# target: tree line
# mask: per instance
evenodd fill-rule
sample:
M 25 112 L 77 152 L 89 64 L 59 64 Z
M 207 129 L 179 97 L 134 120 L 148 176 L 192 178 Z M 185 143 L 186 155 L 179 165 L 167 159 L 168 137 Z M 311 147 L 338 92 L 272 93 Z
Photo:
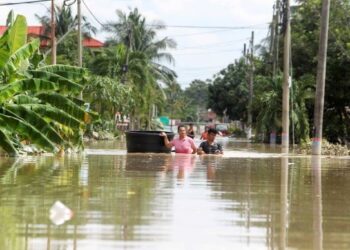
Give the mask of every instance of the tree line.
M 25 17 L 19 16 L 15 20 L 12 13 L 8 19 L 8 30 L 0 39 L 1 56 L 0 67 L 1 108 L 0 125 L 1 147 L 10 153 L 17 154 L 26 143 L 33 143 L 49 151 L 57 151 L 80 145 L 83 133 L 90 127 L 103 129 L 104 124 L 114 124 L 114 116 L 116 112 L 127 115 L 130 120 L 130 129 L 156 129 L 155 115 L 165 115 L 185 121 L 197 121 L 201 119 L 200 114 L 210 108 L 218 114 L 246 124 L 249 104 L 248 73 L 251 67 L 247 62 L 247 56 L 242 56 L 214 75 L 212 79 L 194 79 L 184 91 L 176 80 L 177 75 L 168 65 L 174 64 L 174 59 L 167 49 L 176 48 L 176 41 L 167 37 L 159 38 L 158 33 L 166 27 L 160 21 L 149 25 L 136 7 L 127 13 L 116 10 L 116 21 L 111 21 L 103 25 L 102 29 L 110 34 L 103 48 L 95 49 L 84 49 L 83 69 L 68 65 L 76 65 L 77 52 L 75 19 L 69 6 L 56 7 L 56 37 L 65 37 L 57 48 L 57 65 L 49 66 L 50 56 L 43 57 L 44 49 L 39 49 L 39 40 L 27 38 Z M 309 1 L 299 0 L 298 5 L 292 8 L 292 47 L 291 74 L 292 78 L 290 102 L 291 137 L 296 143 L 306 141 L 310 138 L 312 131 L 315 90 L 320 11 L 322 5 L 320 0 Z M 347 69 L 350 61 L 350 28 L 348 24 L 349 2 L 342 0 L 334 0 L 331 6 L 325 103 L 324 135 L 329 141 L 344 143 L 348 142 L 350 130 L 349 101 L 348 96 L 350 85 Z M 251 106 L 253 114 L 253 128 L 256 136 L 268 142 L 269 134 L 281 134 L 282 100 L 282 65 L 273 61 L 282 62 L 283 50 L 272 49 L 276 46 L 283 47 L 283 39 L 275 39 L 283 34 L 283 25 L 271 22 L 275 35 L 268 37 L 255 47 L 256 54 L 250 59 L 254 66 L 254 94 Z M 49 15 L 37 16 L 45 29 L 44 39 L 50 39 Z M 83 18 L 83 33 L 86 38 L 96 33 L 96 29 Z M 41 117 L 41 125 L 34 124 L 37 119 L 32 117 Z M 84 103 L 89 103 L 91 108 L 95 113 L 84 107 Z M 76 98 L 82 90 L 84 100 Z
M 290 138 L 294 138 L 295 142 L 307 141 L 312 135 L 312 131 L 314 104 L 315 94 L 318 44 L 320 29 L 320 21 L 321 4 L 320 0 L 311 1 L 299 0 L 297 6 L 292 7 L 291 20 L 291 72 L 292 82 L 290 88 L 290 119 L 291 133 Z M 348 24 L 350 5 L 348 1 L 340 0 L 334 0 L 331 5 L 330 14 L 327 71 L 323 130 L 325 138 L 331 142 L 344 144 L 349 141 L 350 125 L 350 100 L 349 96 L 350 84 L 348 67 L 350 62 L 349 52 L 350 28 Z M 282 130 L 281 124 L 282 112 L 282 63 L 277 64 L 277 72 L 273 76 L 273 69 L 274 51 L 271 45 L 276 41 L 270 36 L 255 47 L 260 53 L 254 57 L 255 71 L 254 75 L 253 122 L 256 134 L 261 136 L 263 140 L 268 140 L 270 132 L 280 134 Z M 242 57 L 226 67 L 215 76 L 209 86 L 209 106 L 222 115 L 225 109 L 231 120 L 247 121 L 248 94 L 246 58 Z M 279 24 L 277 34 L 281 36 L 283 32 L 283 25 Z M 283 50 L 278 50 L 278 61 L 282 62 Z M 282 48 L 284 39 L 278 39 L 278 46 Z

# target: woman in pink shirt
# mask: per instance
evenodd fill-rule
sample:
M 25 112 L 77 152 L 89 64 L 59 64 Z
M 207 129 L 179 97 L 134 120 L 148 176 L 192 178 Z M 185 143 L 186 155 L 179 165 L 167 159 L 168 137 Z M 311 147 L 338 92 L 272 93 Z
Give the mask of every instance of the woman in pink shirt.
M 160 134 L 164 139 L 164 143 L 166 147 L 170 148 L 174 146 L 175 147 L 175 151 L 176 153 L 195 154 L 197 149 L 197 147 L 196 147 L 193 139 L 187 136 L 187 132 L 185 126 L 183 125 L 179 125 L 178 127 L 178 131 L 179 137 L 173 139 L 170 143 L 167 137 L 165 132 L 161 132 L 161 134 Z

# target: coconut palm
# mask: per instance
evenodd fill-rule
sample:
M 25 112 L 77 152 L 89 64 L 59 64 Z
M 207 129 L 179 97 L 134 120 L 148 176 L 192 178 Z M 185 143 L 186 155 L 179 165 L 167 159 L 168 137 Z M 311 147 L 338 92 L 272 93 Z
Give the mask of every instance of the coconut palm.
M 145 63 L 144 68 L 145 75 L 141 79 L 129 78 L 123 75 L 123 79 L 129 79 L 131 84 L 135 86 L 135 90 L 139 92 L 139 94 L 135 93 L 136 98 L 142 98 L 134 113 L 135 117 L 141 118 L 144 122 L 137 118 L 136 124 L 144 124 L 149 127 L 150 121 L 149 111 L 153 105 L 158 104 L 160 100 L 164 100 L 164 94 L 159 85 L 160 81 L 167 83 L 173 81 L 176 76 L 176 73 L 166 66 L 162 64 L 163 60 L 169 63 L 174 63 L 174 59 L 171 54 L 165 52 L 167 48 L 173 48 L 177 45 L 172 39 L 166 38 L 159 40 L 156 39 L 157 32 L 165 28 L 165 26 L 161 24 L 156 24 L 149 26 L 146 23 L 146 19 L 139 13 L 137 7 L 128 14 L 118 10 L 116 12 L 118 18 L 118 22 L 110 22 L 105 25 L 104 29 L 113 35 L 112 39 L 115 44 L 121 43 L 126 46 L 126 59 L 124 68 L 131 72 L 130 61 L 132 53 L 138 53 L 142 54 Z
M 57 62 L 62 63 L 75 64 L 77 57 L 77 49 L 76 34 L 77 16 L 72 15 L 72 10 L 70 6 L 63 5 L 60 7 L 56 5 L 55 8 L 55 18 L 56 26 L 55 35 L 58 40 L 64 36 L 65 36 L 61 42 L 57 44 Z M 44 32 L 41 36 L 40 39 L 51 40 L 51 15 L 49 10 L 47 14 L 42 16 L 36 15 L 36 17 L 40 22 L 44 28 Z M 86 17 L 82 16 L 82 31 L 83 37 L 92 37 L 90 36 L 97 33 L 97 29 L 88 22 Z
M 257 114 L 256 123 L 257 131 L 265 133 L 267 132 L 272 133 L 281 132 L 282 96 L 282 78 L 280 74 L 274 81 L 267 77 L 259 76 L 256 80 L 256 97 L 254 107 L 254 109 Z M 291 113 L 290 115 L 291 121 L 290 125 L 294 127 L 295 135 L 294 136 L 297 141 L 309 139 L 309 126 L 308 115 L 306 105 L 307 101 L 313 99 L 313 77 L 310 75 L 297 81 L 293 81 L 291 89 Z
M 55 7 L 55 20 L 56 26 L 55 24 L 56 31 L 55 29 L 55 34 L 57 38 L 61 37 L 71 30 L 77 23 L 77 16 L 72 15 L 72 10 L 70 6 L 66 6 L 63 3 L 61 7 L 57 5 Z M 42 16 L 35 15 L 39 22 L 43 25 L 44 29 L 44 38 L 50 39 L 51 29 L 51 14 L 49 9 L 47 14 Z M 86 17 L 82 15 L 82 32 L 84 37 L 91 37 L 92 34 L 96 34 L 97 29 L 88 22 Z

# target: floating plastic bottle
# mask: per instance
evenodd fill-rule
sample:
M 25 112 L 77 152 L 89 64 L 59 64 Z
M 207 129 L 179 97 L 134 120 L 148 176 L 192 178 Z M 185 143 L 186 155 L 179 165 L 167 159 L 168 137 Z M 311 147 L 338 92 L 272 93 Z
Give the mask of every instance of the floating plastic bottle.
M 71 209 L 70 209 L 61 202 L 60 201 L 56 201 L 53 205 L 50 210 L 50 220 L 56 225 L 61 225 L 65 223 L 65 222 L 69 220 L 73 217 L 73 213 Z

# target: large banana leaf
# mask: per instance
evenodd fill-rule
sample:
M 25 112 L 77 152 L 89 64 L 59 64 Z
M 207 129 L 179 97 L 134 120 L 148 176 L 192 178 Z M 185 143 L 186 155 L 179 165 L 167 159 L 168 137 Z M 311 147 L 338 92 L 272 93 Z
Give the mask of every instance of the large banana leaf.
M 83 78 L 85 78 L 87 77 L 87 73 L 86 69 L 80 67 L 65 65 L 61 65 L 58 64 L 54 65 L 50 65 L 38 68 L 37 70 L 42 71 L 50 72 L 61 76 L 75 82 L 79 82 L 83 80 Z
M 9 28 L 9 32 L 8 43 L 10 48 L 10 52 L 11 54 L 18 50 L 21 47 L 26 44 L 27 40 L 27 25 L 26 18 L 22 15 L 17 15 L 17 17 L 14 23 Z
M 2 147 L 6 152 L 12 156 L 13 155 L 17 155 L 18 153 L 17 149 L 16 149 L 11 140 L 4 130 L 0 128 L 0 147 Z
M 12 99 L 13 102 L 17 104 L 39 104 L 41 101 L 39 99 L 32 96 L 27 95 L 23 94 L 19 94 L 19 95 L 14 96 Z
M 1 47 L 0 52 L 0 72 L 4 71 L 3 70 L 3 68 L 7 61 L 9 57 L 9 52 L 7 50 L 3 49 L 1 48 L 3 48 L 1 44 L 0 45 L 0 49 Z
M 27 104 L 26 107 L 32 110 L 43 117 L 47 118 L 52 121 L 55 121 L 59 123 L 69 127 L 76 130 L 79 129 L 82 124 L 80 121 L 64 111 L 53 106 L 42 104 Z
M 41 93 L 35 96 L 37 97 L 43 101 L 49 103 L 53 106 L 65 111 L 66 112 L 77 119 L 86 123 L 87 123 L 92 120 L 91 119 L 91 114 L 90 114 L 83 109 L 67 98 L 59 94 L 55 93 Z
M 58 85 L 60 91 L 71 93 L 79 93 L 83 88 L 82 86 L 66 78 L 51 72 L 34 70 L 36 71 L 29 71 L 29 72 L 34 78 L 38 78 L 54 82 Z
M 40 44 L 38 39 L 35 39 L 31 41 L 31 42 L 24 45 L 13 53 L 9 53 L 8 55 L 9 57 L 3 65 L 0 65 L 0 68 L 1 72 L 7 74 L 9 77 L 12 74 L 16 73 L 17 69 L 18 71 L 19 66 L 23 61 L 27 60 L 32 57 L 32 56 L 39 48 Z
M 58 151 L 56 147 L 47 137 L 34 127 L 25 121 L 17 118 L 6 115 L 0 113 L 0 128 L 3 128 L 15 134 L 17 134 L 21 137 L 28 140 L 32 143 L 44 149 L 49 152 L 53 152 Z
M 11 115 L 13 113 L 19 118 L 24 120 L 30 124 L 38 130 L 43 134 L 51 141 L 57 144 L 62 145 L 64 144 L 64 140 L 62 138 L 43 117 L 39 115 L 33 111 L 24 106 L 20 105 L 12 104 L 14 105 L 6 105 L 4 109 L 3 107 L 4 114 Z
M 10 84 L 6 84 L 6 85 L 0 87 L 0 104 L 12 98 L 14 95 L 22 93 L 25 91 L 33 91 L 38 92 L 43 91 L 54 90 L 58 90 L 58 86 L 54 83 L 46 80 L 36 79 L 32 78 L 34 79 L 29 79 L 19 80 Z

